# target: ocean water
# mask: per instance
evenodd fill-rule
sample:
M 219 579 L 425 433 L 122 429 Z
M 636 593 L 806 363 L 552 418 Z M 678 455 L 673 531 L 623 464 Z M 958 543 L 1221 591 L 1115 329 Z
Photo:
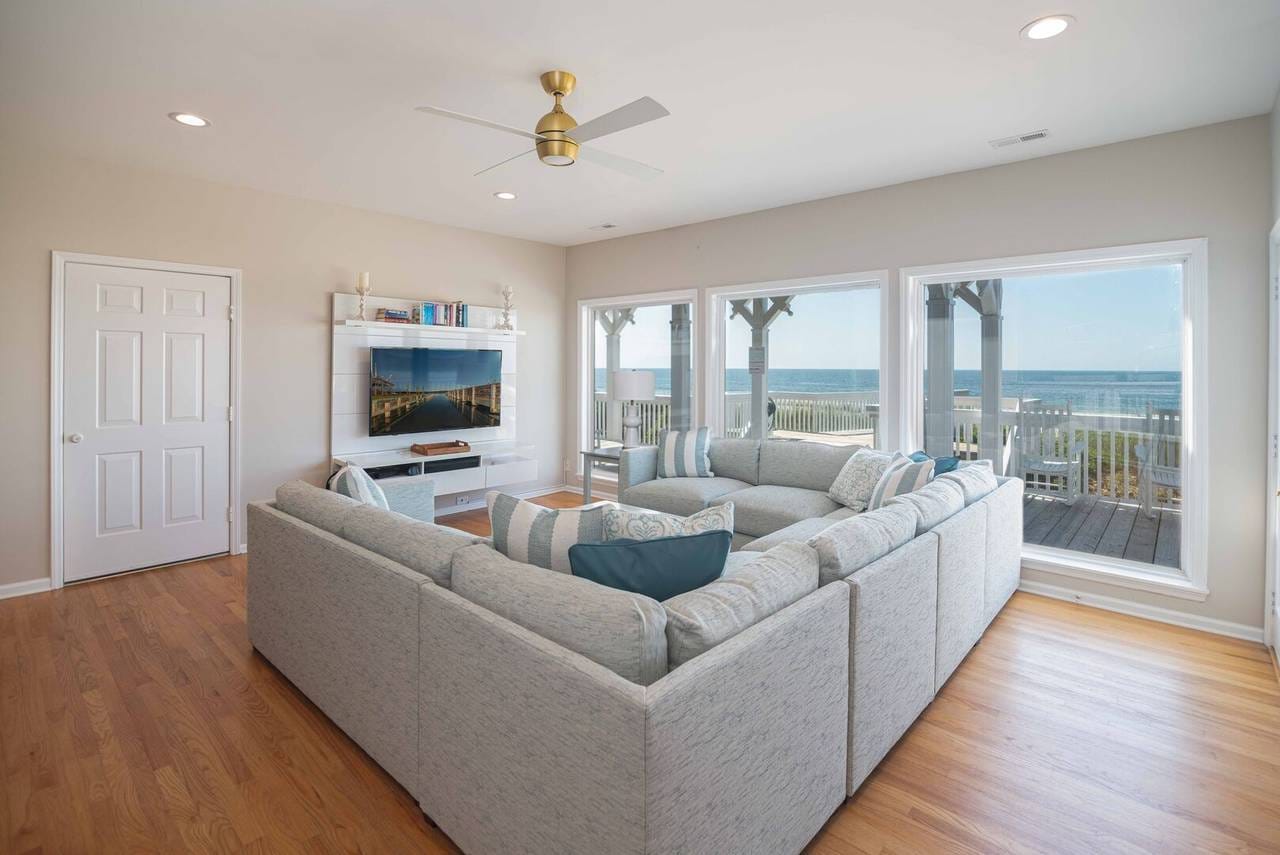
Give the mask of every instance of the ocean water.
M 1181 372 L 1133 371 L 1004 371 L 1002 378 L 1002 394 L 1006 397 L 1038 398 L 1045 404 L 1059 406 L 1070 404 L 1075 412 L 1145 414 L 1148 403 L 1158 409 L 1181 409 Z M 853 370 L 835 369 L 772 369 L 769 373 L 770 392 L 779 393 L 827 393 L 873 391 L 879 389 L 879 371 L 872 369 Z M 981 389 L 981 372 L 976 370 L 956 370 L 955 390 L 978 395 Z M 728 369 L 726 373 L 726 392 L 750 392 L 750 376 L 746 369 Z M 670 368 L 654 368 L 658 395 L 670 395 Z M 605 368 L 596 368 L 596 390 L 605 392 Z

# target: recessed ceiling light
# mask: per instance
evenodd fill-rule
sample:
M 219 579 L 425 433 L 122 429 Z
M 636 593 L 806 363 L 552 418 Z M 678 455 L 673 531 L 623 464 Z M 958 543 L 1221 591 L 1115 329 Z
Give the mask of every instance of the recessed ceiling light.
M 495 198 L 502 200 L 514 200 L 518 197 L 516 193 L 508 191 L 500 191 L 493 194 Z
M 179 123 L 187 126 L 201 128 L 209 126 L 210 122 L 206 119 L 198 115 L 184 112 L 173 112 L 168 114 L 169 118 Z
M 1051 15 L 1034 20 L 1025 26 L 1020 32 L 1023 37 L 1033 40 L 1041 40 L 1051 38 L 1061 34 L 1075 21 L 1071 15 Z

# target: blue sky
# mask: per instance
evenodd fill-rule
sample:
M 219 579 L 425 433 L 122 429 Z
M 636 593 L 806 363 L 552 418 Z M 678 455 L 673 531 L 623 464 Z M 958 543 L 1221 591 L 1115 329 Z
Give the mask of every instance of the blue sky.
M 1180 366 L 1179 330 L 1181 322 L 1180 267 L 1166 266 L 1004 279 L 1004 369 L 1009 370 L 1100 370 L 1177 371 Z M 879 293 L 871 288 L 852 291 L 799 295 L 793 302 L 794 316 L 781 316 L 770 329 L 770 364 L 778 368 L 877 368 L 879 364 Z M 630 367 L 664 367 L 669 365 L 669 307 L 645 307 L 636 311 L 636 321 L 622 335 L 622 365 Z M 980 368 L 980 323 L 976 312 L 958 300 L 956 311 L 956 369 Z M 746 323 L 736 318 L 728 328 L 727 367 L 745 368 L 750 336 Z M 604 364 L 604 339 L 597 335 L 597 365 Z

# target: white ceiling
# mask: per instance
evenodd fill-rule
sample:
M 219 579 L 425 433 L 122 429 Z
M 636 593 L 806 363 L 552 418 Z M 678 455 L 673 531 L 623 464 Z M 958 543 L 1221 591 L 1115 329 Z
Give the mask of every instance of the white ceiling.
M 460 226 L 568 245 L 665 227 L 1268 112 L 1280 83 L 1280 0 L 916 0 L 912 2 L 704 0 L 631 2 L 244 0 L 98 2 L 61 0 L 8 0 L 0 4 L 0 136 L 84 155 Z M 528 158 L 477 178 L 471 173 L 521 150 L 520 138 L 415 112 L 418 104 L 433 104 L 530 129 L 549 104 L 536 75 L 564 67 L 580 79 L 566 107 L 581 122 L 646 94 L 666 105 L 672 116 L 601 140 L 599 148 L 657 165 L 666 175 L 646 184 L 587 163 L 556 170 Z M 1017 35 L 1026 22 L 1049 12 L 1075 14 L 1078 23 L 1058 39 L 1032 43 Z M 1044 127 L 1049 140 L 996 151 L 986 140 Z M 215 123 L 203 132 L 180 127 L 165 117 L 174 110 L 197 111 Z M 491 193 L 513 189 L 520 199 L 500 203 Z M 604 221 L 620 224 L 613 232 L 587 230 Z

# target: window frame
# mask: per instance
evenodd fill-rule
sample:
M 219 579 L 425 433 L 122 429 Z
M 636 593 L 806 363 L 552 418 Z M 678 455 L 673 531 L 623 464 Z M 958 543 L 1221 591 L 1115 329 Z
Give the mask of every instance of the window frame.
M 1182 535 L 1179 571 L 1146 569 L 1137 562 L 1036 545 L 1022 545 L 1022 566 L 1065 576 L 1198 601 L 1208 599 L 1208 546 L 1209 466 L 1207 383 L 1208 370 L 1208 241 L 1204 238 L 1191 239 L 901 268 L 900 272 L 899 307 L 899 354 L 902 382 L 898 414 L 904 447 L 923 447 L 925 335 L 923 304 L 925 286 L 965 279 L 984 279 L 1179 264 L 1182 268 L 1181 376 L 1183 441 Z
M 681 289 L 668 291 L 584 299 L 578 299 L 578 376 L 577 380 L 578 420 L 577 433 L 579 446 L 573 452 L 574 458 L 565 469 L 581 479 L 583 473 L 583 460 L 581 452 L 591 447 L 594 429 L 593 421 L 595 388 L 594 361 L 598 325 L 593 315 L 597 310 L 612 308 L 637 308 L 685 303 L 690 305 L 690 331 L 694 337 L 691 350 L 691 418 L 694 424 L 700 424 L 701 406 L 699 374 L 697 367 L 699 344 L 696 337 L 699 333 L 699 289 Z M 597 474 L 592 478 L 609 479 Z
M 714 436 L 724 436 L 724 385 L 726 349 L 725 342 L 724 315 L 728 301 L 734 299 L 876 288 L 879 292 L 880 352 L 879 378 L 880 434 L 886 444 L 898 435 L 896 387 L 890 376 L 894 334 L 891 315 L 892 298 L 888 269 L 812 277 L 717 286 L 705 289 L 704 340 L 706 344 L 703 388 L 705 392 L 700 406 L 704 421 Z

